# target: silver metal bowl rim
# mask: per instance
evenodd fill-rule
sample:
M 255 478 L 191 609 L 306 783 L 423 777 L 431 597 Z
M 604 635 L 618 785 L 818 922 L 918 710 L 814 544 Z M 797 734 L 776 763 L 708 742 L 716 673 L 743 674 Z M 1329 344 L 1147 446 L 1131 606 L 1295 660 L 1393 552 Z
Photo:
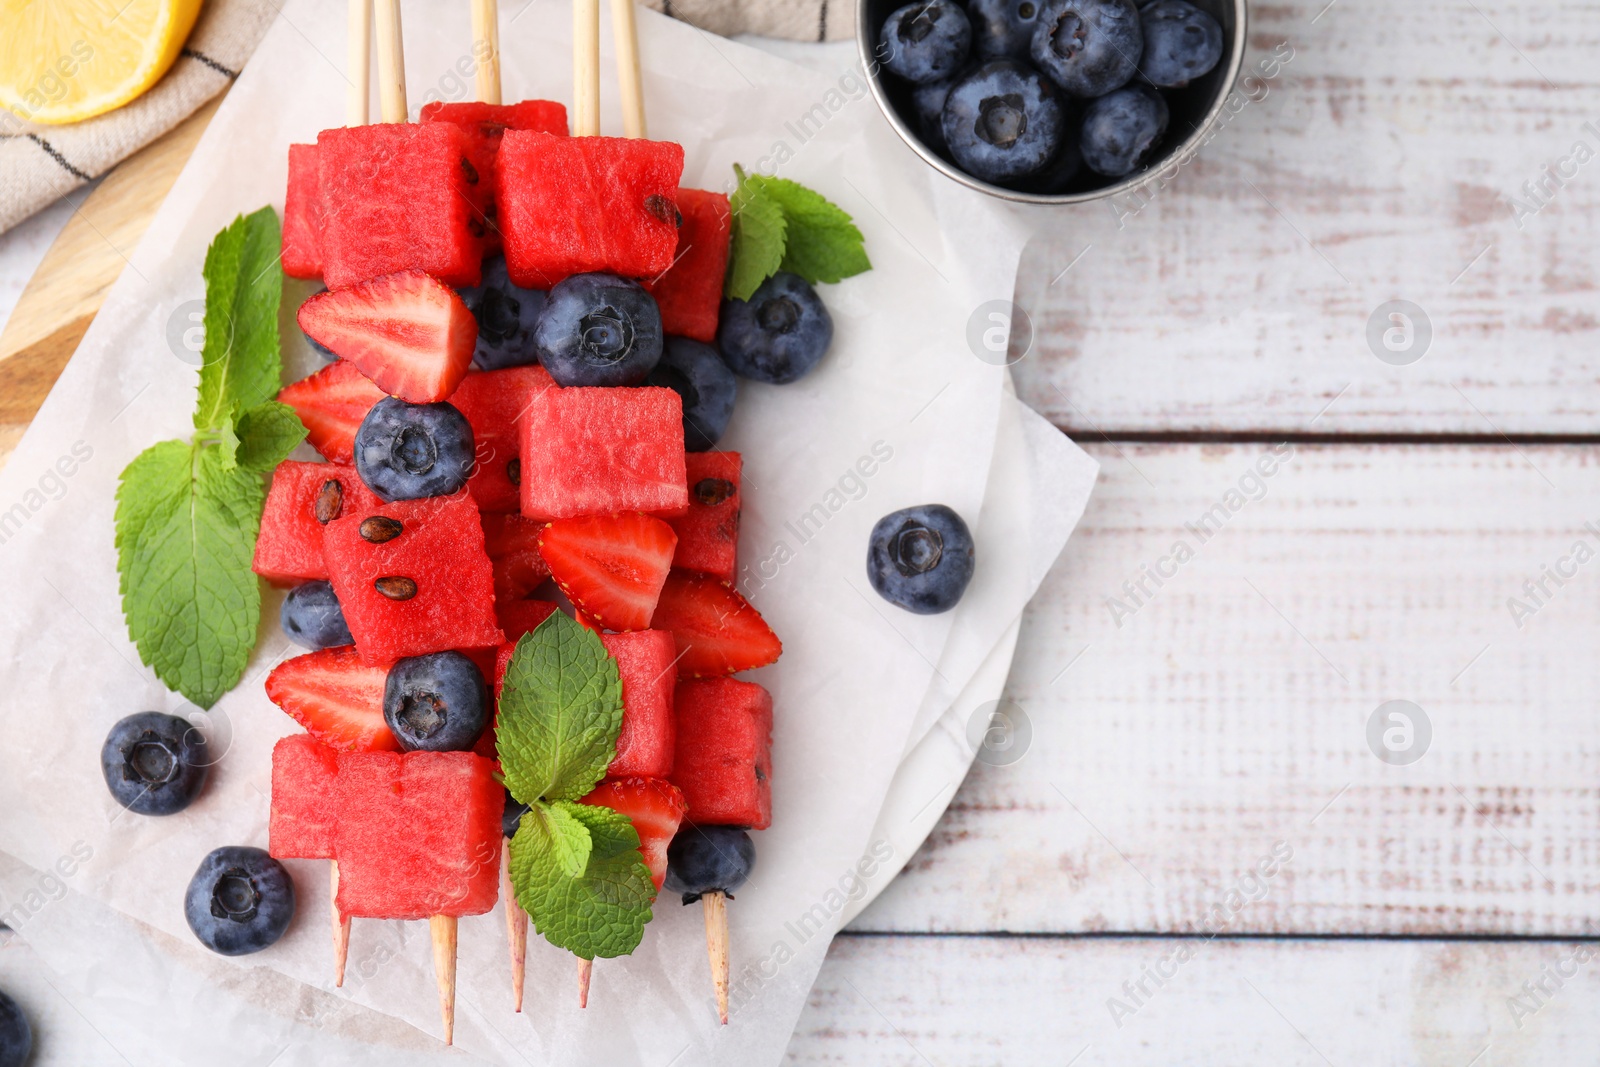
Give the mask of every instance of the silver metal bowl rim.
M 1202 121 L 1180 145 L 1158 163 L 1119 182 L 1090 191 L 1066 194 L 1038 194 L 1023 192 L 987 183 L 968 174 L 943 159 L 927 147 L 897 112 L 882 85 L 878 62 L 874 56 L 878 28 L 870 25 L 872 5 L 866 0 L 858 0 L 856 37 L 860 59 L 875 101 L 902 140 L 927 163 L 948 177 L 967 187 L 999 198 L 1022 203 L 1056 205 L 1082 204 L 1130 192 L 1155 179 L 1160 175 L 1187 163 L 1207 141 L 1237 83 L 1243 67 L 1248 17 L 1247 0 L 1231 0 L 1235 11 L 1235 26 L 1226 77 L 1220 82 L 1218 94 Z

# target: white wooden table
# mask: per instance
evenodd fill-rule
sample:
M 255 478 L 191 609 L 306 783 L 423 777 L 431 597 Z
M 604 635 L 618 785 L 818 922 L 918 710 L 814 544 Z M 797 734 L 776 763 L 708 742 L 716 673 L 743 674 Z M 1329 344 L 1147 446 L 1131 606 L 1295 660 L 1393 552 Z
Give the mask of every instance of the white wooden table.
M 1600 902 L 1600 294 L 1596 287 L 1600 159 L 1579 164 L 1575 142 L 1600 157 L 1600 7 L 1519 0 L 1290 0 L 1252 5 L 1248 70 L 1287 44 L 1293 55 L 1276 77 L 1246 82 L 1251 99 L 1189 168 L 1147 202 L 1066 210 L 1028 252 L 1017 291 L 1038 336 L 1016 369 L 1020 393 L 1102 461 L 1103 478 L 1081 528 L 1029 612 L 1009 691 L 1033 726 L 1028 752 L 1012 766 L 976 766 L 932 837 L 893 886 L 835 944 L 790 1050 L 792 1064 L 1438 1064 L 1459 1067 L 1593 1062 L 1600 1024 L 1600 965 L 1589 960 Z M 1369 718 L 1392 700 L 1415 705 L 1388 740 L 1369 744 Z M 1408 323 L 1373 313 L 1395 299 L 1416 305 Z

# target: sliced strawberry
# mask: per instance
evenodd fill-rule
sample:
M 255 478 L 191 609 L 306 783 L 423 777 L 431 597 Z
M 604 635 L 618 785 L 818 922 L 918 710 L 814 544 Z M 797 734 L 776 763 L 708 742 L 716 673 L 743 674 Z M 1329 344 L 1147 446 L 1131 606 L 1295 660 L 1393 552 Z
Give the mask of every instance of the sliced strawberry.
M 478 324 L 456 291 L 422 270 L 401 271 L 314 295 L 299 308 L 298 323 L 308 336 L 354 364 L 381 389 L 412 403 L 431 403 L 447 399 L 468 371 L 476 344 Z
M 621 632 L 648 629 L 662 585 L 666 580 L 677 539 L 669 523 L 638 512 L 610 514 L 555 520 L 545 527 L 539 538 L 539 552 L 562 590 L 578 609 L 603 628 Z
M 371 751 L 398 750 L 400 746 L 387 726 L 383 712 L 383 700 L 388 668 L 364 665 L 353 647 L 341 647 L 317 651 L 284 661 L 269 674 L 265 686 L 268 697 L 303 726 L 316 740 L 342 751 Z
M 287 386 L 280 391 L 277 399 L 293 408 L 308 431 L 308 440 L 317 451 L 331 462 L 352 463 L 355 435 L 370 408 L 387 395 L 346 360 L 339 360 L 308 377 Z
M 485 539 L 485 550 L 493 566 L 496 603 L 501 604 L 524 599 L 548 579 L 552 573 L 539 552 L 539 537 L 544 524 L 517 514 L 481 514 Z
M 679 651 L 678 671 L 681 678 L 718 677 L 763 666 L 778 660 L 782 644 L 757 610 L 733 588 L 709 575 L 673 570 L 663 586 L 652 622 L 652 628 L 672 631 Z
M 606 779 L 589 794 L 581 799 L 580 803 L 608 807 L 628 816 L 640 838 L 640 850 L 657 890 L 661 888 L 667 869 L 667 849 L 687 810 L 687 804 L 677 787 L 662 779 L 643 777 Z

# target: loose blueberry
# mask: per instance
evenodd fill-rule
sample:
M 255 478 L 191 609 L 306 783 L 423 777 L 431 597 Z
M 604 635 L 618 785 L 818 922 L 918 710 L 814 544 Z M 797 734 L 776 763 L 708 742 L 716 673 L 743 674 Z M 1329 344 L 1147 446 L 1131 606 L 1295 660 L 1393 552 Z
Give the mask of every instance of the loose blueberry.
M 951 155 L 963 170 L 987 182 L 1010 182 L 1042 170 L 1060 148 L 1065 132 L 1064 112 L 1055 90 L 1034 70 L 1013 60 L 992 60 L 961 77 L 952 88 L 943 110 L 942 129 Z
M 0 990 L 0 1067 L 23 1067 L 32 1051 L 33 1037 L 30 1023 L 17 1004 L 9 995 Z
M 942 114 L 950 90 L 955 83 L 954 78 L 915 86 L 911 98 L 920 136 L 924 143 L 939 153 L 947 153 L 948 149 L 942 127 Z
M 653 298 L 637 282 L 606 273 L 575 274 L 554 286 L 533 332 L 540 362 L 561 386 L 635 386 L 656 366 L 662 351 L 663 335 L 659 310 Z
M 170 815 L 186 809 L 199 793 L 207 777 L 211 761 L 204 737 L 185 719 L 157 712 L 140 712 L 124 718 L 113 726 L 102 748 L 102 771 L 113 798 L 126 809 L 142 815 Z
M 1143 48 L 1139 11 L 1132 0 L 1045 0 L 1031 44 L 1030 55 L 1042 73 L 1070 95 L 1082 98 L 1100 97 L 1128 83 L 1137 70 Z
M 507 838 L 514 837 L 520 824 L 521 819 L 530 809 L 530 805 L 523 804 L 515 799 L 506 788 L 502 822 L 503 836 Z
M 980 59 L 1009 58 L 1025 62 L 1030 61 L 1031 42 L 1043 0 L 968 0 L 968 14 L 972 23 L 974 50 Z
M 511 282 L 503 256 L 495 256 L 483 262 L 481 285 L 460 290 L 460 294 L 478 323 L 478 339 L 473 361 L 480 369 L 489 370 L 535 363 L 538 358 L 534 337 L 534 328 L 547 300 L 545 291 L 522 288 Z
M 885 516 L 872 528 L 866 569 L 871 586 L 886 600 L 916 614 L 937 614 L 951 609 L 959 602 L 973 575 L 975 554 L 972 535 L 962 518 L 946 505 L 934 504 L 903 509 Z
M 713 347 L 687 338 L 668 336 L 665 341 L 661 360 L 645 380 L 645 385 L 672 388 L 682 398 L 685 447 L 689 452 L 703 452 L 712 449 L 725 431 L 733 413 L 737 390 L 737 379 Z
M 404 751 L 468 751 L 475 745 L 487 724 L 489 708 L 487 689 L 482 673 L 472 661 L 459 652 L 447 651 L 400 659 L 388 671 L 383 703 L 385 721 Z
M 354 447 L 355 466 L 364 483 L 385 502 L 453 494 L 464 487 L 474 467 L 474 445 L 471 427 L 463 415 L 450 403 L 412 404 L 395 397 L 386 397 L 371 408 L 358 429 Z
M 775 384 L 792 383 L 810 372 L 822 358 L 831 343 L 833 332 L 832 318 L 812 286 L 794 273 L 780 272 L 764 281 L 748 301 L 729 299 L 723 303 L 717 339 L 724 361 L 736 374 L 754 380 Z
M 314 650 L 353 644 L 353 638 L 345 621 L 340 604 L 330 582 L 315 580 L 306 582 L 292 589 L 283 602 L 280 614 L 280 624 L 283 632 L 292 642 L 304 648 Z
M 288 928 L 295 911 L 295 888 L 287 871 L 262 848 L 230 846 L 213 850 L 202 861 L 190 883 L 185 898 L 185 915 L 191 930 L 203 945 L 222 955 L 237 956 L 261 951 L 276 942 Z
M 971 48 L 972 28 L 966 13 L 954 0 L 919 0 L 894 10 L 884 22 L 879 41 L 879 52 L 884 66 L 892 72 L 916 84 L 946 79 L 955 74 L 965 63 Z
M 1157 0 L 1141 8 L 1140 17 L 1145 47 L 1139 71 L 1150 83 L 1163 88 L 1178 88 L 1211 71 L 1220 60 L 1223 49 L 1223 33 L 1218 21 L 1186 0 Z
M 681 893 L 684 905 L 692 903 L 708 892 L 718 891 L 730 894 L 745 883 L 754 867 L 756 856 L 753 841 L 743 828 L 724 826 L 686 826 L 675 835 L 668 847 L 668 868 L 663 887 L 672 892 Z
M 1093 102 L 1085 113 L 1080 141 L 1084 164 L 1092 171 L 1108 177 L 1123 177 L 1145 166 L 1160 143 L 1168 125 L 1169 111 L 1166 103 L 1159 93 L 1143 85 L 1135 85 L 1124 88 Z

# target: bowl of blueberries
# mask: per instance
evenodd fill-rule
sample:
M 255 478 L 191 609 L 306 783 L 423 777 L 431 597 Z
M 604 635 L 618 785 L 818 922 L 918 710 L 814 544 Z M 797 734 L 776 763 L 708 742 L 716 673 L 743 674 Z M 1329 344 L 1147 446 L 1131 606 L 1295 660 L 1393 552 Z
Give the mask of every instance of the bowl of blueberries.
M 899 135 L 934 167 L 967 186 L 1011 200 L 1052 204 L 1079 203 L 1128 191 L 1196 150 L 1220 115 L 1242 64 L 1246 27 L 1246 0 L 876 0 L 862 0 L 858 9 L 858 42 L 874 95 Z

